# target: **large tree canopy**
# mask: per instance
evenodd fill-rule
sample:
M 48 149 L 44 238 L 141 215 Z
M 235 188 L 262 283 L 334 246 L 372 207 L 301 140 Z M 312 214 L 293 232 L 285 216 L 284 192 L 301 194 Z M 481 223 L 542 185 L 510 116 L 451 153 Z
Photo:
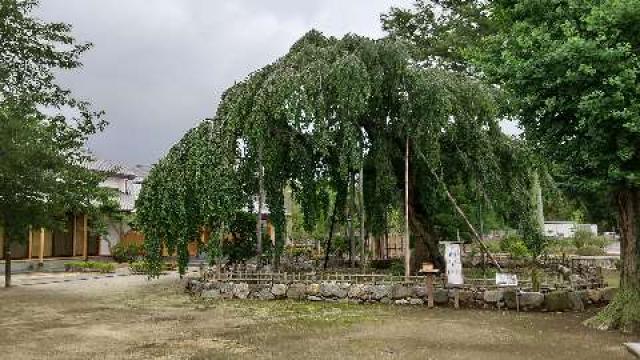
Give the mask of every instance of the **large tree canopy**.
M 98 187 L 102 176 L 88 170 L 86 165 L 90 158 L 84 148 L 87 138 L 105 126 L 100 113 L 92 111 L 89 103 L 77 99 L 55 81 L 55 72 L 80 67 L 79 57 L 91 44 L 78 44 L 70 33 L 70 26 L 62 23 L 47 23 L 32 16 L 32 12 L 37 5 L 36 0 L 1 0 L 0 5 L 0 231 L 5 232 L 4 258 L 10 260 L 10 243 L 25 240 L 28 226 L 55 228 L 59 225 L 59 218 L 67 212 L 94 212 L 98 205 L 109 204 L 107 193 Z M 10 261 L 6 261 L 5 284 L 10 285 Z
M 640 34 L 636 25 L 640 19 L 640 2 L 631 0 L 604 0 L 598 1 L 568 0 L 527 2 L 495 1 L 492 8 L 493 20 L 497 24 L 496 31 L 482 42 L 483 47 L 473 54 L 476 63 L 493 82 L 499 82 L 509 94 L 514 113 L 525 127 L 528 138 L 540 147 L 541 152 L 562 165 L 568 182 L 585 191 L 606 191 L 617 204 L 622 241 L 621 294 L 602 317 L 611 325 L 631 329 L 640 327 L 640 316 L 637 305 L 640 300 L 640 165 L 640 89 L 637 82 L 640 71 Z
M 640 137 L 640 117 L 638 76 L 640 72 L 640 35 L 637 24 L 640 19 L 640 3 L 636 0 L 579 0 L 517 1 L 509 0 L 475 1 L 444 0 L 435 2 L 417 1 L 415 8 L 408 10 L 395 9 L 383 19 L 387 29 L 397 36 L 408 40 L 419 48 L 428 43 L 440 44 L 445 51 L 415 51 L 428 60 L 443 59 L 445 64 L 458 64 L 475 75 L 498 85 L 504 95 L 504 109 L 524 126 L 527 140 L 539 153 L 555 163 L 557 177 L 565 187 L 588 198 L 607 196 L 617 207 L 622 240 L 622 255 L 621 292 L 617 299 L 602 316 L 610 325 L 628 328 L 638 327 L 640 320 L 637 304 L 640 300 Z M 602 201 L 591 201 L 592 207 L 598 207 Z
M 490 204 L 497 189 L 528 192 L 527 177 L 510 176 L 522 172 L 522 166 L 513 155 L 518 146 L 502 134 L 496 121 L 492 91 L 478 82 L 453 72 L 431 68 L 413 60 L 407 46 L 393 39 L 373 40 L 353 35 L 339 39 L 326 37 L 312 30 L 295 43 L 288 54 L 237 83 L 224 94 L 215 119 L 206 121 L 186 135 L 153 170 L 139 202 L 140 220 L 152 235 L 149 244 L 160 244 L 164 239 L 168 245 L 197 238 L 197 231 L 203 226 L 219 226 L 230 221 L 229 216 L 247 204 L 259 192 L 257 178 L 263 172 L 267 202 L 276 230 L 276 254 L 282 249 L 285 220 L 283 190 L 289 184 L 304 214 L 305 225 L 310 229 L 319 217 L 327 211 L 330 188 L 336 195 L 335 206 L 339 218 L 346 204 L 350 184 L 362 166 L 364 175 L 364 203 L 367 215 L 367 230 L 373 234 L 383 232 L 381 222 L 387 212 L 402 203 L 405 144 L 409 141 L 410 153 L 409 191 L 410 225 L 418 258 L 438 259 L 438 213 L 449 206 L 443 191 L 442 178 L 454 185 L 469 184 Z M 205 197 L 213 200 L 214 207 L 202 208 Z M 512 213 L 525 208 L 528 200 L 510 209 Z

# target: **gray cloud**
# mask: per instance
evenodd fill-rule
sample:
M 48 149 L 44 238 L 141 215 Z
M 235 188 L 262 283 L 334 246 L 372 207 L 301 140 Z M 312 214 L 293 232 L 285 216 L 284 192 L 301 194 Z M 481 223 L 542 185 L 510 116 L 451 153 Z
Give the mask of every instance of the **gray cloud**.
M 72 23 L 74 35 L 80 40 L 93 42 L 95 47 L 83 57 L 84 69 L 59 75 L 60 82 L 74 91 L 77 96 L 88 99 L 98 108 L 106 111 L 110 126 L 90 141 L 90 147 L 98 156 L 130 164 L 155 162 L 190 128 L 204 118 L 214 116 L 221 93 L 235 82 L 243 79 L 248 73 L 269 63 L 285 53 L 294 41 L 312 28 L 337 36 L 350 32 L 377 38 L 384 35 L 380 27 L 379 15 L 393 6 L 409 6 L 412 0 L 324 0 L 320 1 L 278 0 L 267 1 L 255 0 L 153 0 L 43 0 L 37 15 L 46 20 Z

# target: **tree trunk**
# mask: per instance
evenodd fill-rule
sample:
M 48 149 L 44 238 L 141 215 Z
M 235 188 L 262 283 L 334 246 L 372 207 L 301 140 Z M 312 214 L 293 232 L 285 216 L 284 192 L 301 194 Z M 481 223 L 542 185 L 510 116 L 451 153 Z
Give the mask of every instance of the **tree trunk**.
M 640 301 L 640 261 L 639 231 L 640 223 L 637 218 L 640 214 L 640 191 L 636 189 L 626 189 L 616 193 L 615 197 L 619 218 L 621 241 L 621 262 L 620 287 L 615 297 L 608 306 L 593 318 L 588 320 L 587 324 L 599 329 L 620 329 L 626 332 L 635 332 L 640 331 L 640 312 L 638 308 Z
M 620 284 L 621 288 L 625 288 L 632 289 L 636 291 L 640 290 L 640 280 L 638 244 L 639 227 L 638 217 L 640 214 L 640 191 L 635 190 L 629 191 L 622 191 L 617 194 L 617 204 L 620 222 L 621 244 L 621 263 L 622 261 Z
M 329 256 L 331 250 L 332 240 L 335 224 L 336 214 L 337 208 L 337 204 L 334 204 L 334 208 L 332 213 L 330 227 L 329 235 L 326 247 L 324 265 L 324 269 L 326 270 L 328 266 Z
M 5 236 L 3 243 L 3 256 L 5 263 L 5 288 L 7 288 L 11 286 L 11 256 L 10 243 L 9 239 Z

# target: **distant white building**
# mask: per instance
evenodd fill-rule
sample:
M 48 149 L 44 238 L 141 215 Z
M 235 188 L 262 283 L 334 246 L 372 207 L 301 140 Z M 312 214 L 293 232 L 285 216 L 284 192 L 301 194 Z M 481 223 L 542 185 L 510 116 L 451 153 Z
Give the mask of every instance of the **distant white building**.
M 88 164 L 88 168 L 95 171 L 104 173 L 108 176 L 101 184 L 102 187 L 115 190 L 119 209 L 124 214 L 135 212 L 135 203 L 141 190 L 143 182 L 149 171 L 149 168 L 145 166 L 137 166 L 133 168 L 128 168 L 108 160 L 96 160 Z M 107 220 L 107 233 L 101 236 L 99 242 L 99 256 L 107 256 L 111 255 L 111 247 L 118 243 L 126 236 L 132 237 L 133 242 L 140 242 L 143 236 L 133 231 L 125 220 L 113 219 Z
M 590 232 L 595 235 L 599 234 L 598 233 L 598 228 L 596 224 L 578 224 L 572 221 L 545 221 L 544 226 L 544 233 L 546 236 L 560 238 L 569 238 L 574 236 L 577 231 L 585 231 Z

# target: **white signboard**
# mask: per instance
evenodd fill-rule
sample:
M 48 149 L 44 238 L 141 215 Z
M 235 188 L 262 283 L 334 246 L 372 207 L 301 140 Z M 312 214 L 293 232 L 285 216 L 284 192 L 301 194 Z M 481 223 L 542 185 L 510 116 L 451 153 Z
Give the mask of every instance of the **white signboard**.
M 445 255 L 446 267 L 447 283 L 450 285 L 463 285 L 464 283 L 462 271 L 461 253 L 461 249 L 460 244 L 454 243 L 446 243 L 445 246 Z
M 496 285 L 501 286 L 518 286 L 518 281 L 517 276 L 516 274 L 504 273 L 496 273 Z

